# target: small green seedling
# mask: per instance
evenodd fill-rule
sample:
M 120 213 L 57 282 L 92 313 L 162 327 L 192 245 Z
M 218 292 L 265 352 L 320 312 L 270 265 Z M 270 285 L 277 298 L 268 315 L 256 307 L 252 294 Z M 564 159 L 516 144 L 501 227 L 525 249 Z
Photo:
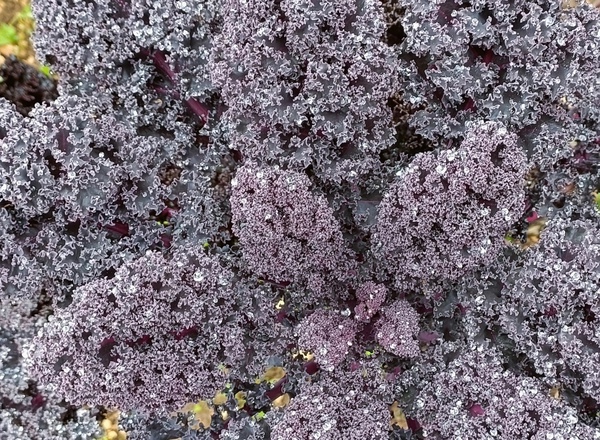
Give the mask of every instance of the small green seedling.
M 50 67 L 45 65 L 41 65 L 39 69 L 41 73 L 50 78 L 52 77 L 52 75 Z
M 9 24 L 0 24 L 0 46 L 7 45 L 13 45 L 19 43 L 19 37 L 16 29 L 13 25 Z
M 252 416 L 255 421 L 259 421 L 265 418 L 266 414 L 264 411 L 260 411 L 258 412 Z

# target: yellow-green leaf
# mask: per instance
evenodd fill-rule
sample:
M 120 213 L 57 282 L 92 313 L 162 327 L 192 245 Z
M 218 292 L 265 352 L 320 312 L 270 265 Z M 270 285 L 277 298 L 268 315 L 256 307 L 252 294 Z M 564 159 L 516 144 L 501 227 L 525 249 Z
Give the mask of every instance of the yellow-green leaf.
M 17 44 L 19 40 L 15 27 L 9 24 L 0 24 L 0 46 L 7 45 Z
M 51 78 L 51 71 L 49 66 L 43 65 L 39 67 L 39 69 L 41 73 L 42 73 L 46 76 L 50 78 Z
M 265 418 L 266 414 L 264 411 L 260 411 L 254 415 L 253 418 L 257 421 L 259 421 Z
M 15 18 L 17 20 L 33 19 L 33 16 L 32 11 L 30 5 L 26 5 L 19 13 Z

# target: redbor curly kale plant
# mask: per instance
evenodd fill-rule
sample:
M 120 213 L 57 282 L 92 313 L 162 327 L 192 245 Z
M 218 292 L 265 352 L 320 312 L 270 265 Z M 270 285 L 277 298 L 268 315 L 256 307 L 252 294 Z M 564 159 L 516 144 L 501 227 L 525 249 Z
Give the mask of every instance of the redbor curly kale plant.
M 0 102 L 0 341 L 0 429 L 14 438 L 91 439 L 96 435 L 94 414 L 107 408 L 121 409 L 120 424 L 132 439 L 327 440 L 350 439 L 600 439 L 600 312 L 599 213 L 594 200 L 600 190 L 600 13 L 589 5 L 555 1 L 371 0 L 166 0 L 34 0 L 36 53 L 59 75 L 58 98 L 35 106 L 26 117 L 4 98 Z

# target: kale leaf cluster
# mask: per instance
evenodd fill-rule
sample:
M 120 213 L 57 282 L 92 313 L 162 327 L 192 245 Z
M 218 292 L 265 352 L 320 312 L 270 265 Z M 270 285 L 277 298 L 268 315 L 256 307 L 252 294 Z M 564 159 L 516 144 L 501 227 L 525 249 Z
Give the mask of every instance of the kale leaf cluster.
M 0 431 L 15 439 L 92 439 L 99 434 L 96 418 L 106 408 L 119 408 L 122 427 L 131 439 L 313 440 L 450 439 L 600 439 L 600 23 L 600 12 L 582 1 L 528 0 L 34 0 L 36 54 L 59 76 L 57 93 L 49 86 L 34 94 L 39 81 L 7 63 L 0 107 Z M 31 96 L 13 93 L 11 84 L 26 84 Z

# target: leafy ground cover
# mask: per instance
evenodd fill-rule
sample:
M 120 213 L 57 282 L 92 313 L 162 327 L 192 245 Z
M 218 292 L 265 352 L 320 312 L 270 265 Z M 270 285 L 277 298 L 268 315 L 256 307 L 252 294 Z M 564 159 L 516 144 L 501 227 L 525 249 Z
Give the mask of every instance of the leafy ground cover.
M 0 213 L 2 224 L 0 263 L 0 439 L 324 439 L 600 439 L 600 48 L 600 13 L 582 2 L 457 0 L 333 1 L 92 1 L 36 0 L 33 5 L 5 1 L 0 7 Z

